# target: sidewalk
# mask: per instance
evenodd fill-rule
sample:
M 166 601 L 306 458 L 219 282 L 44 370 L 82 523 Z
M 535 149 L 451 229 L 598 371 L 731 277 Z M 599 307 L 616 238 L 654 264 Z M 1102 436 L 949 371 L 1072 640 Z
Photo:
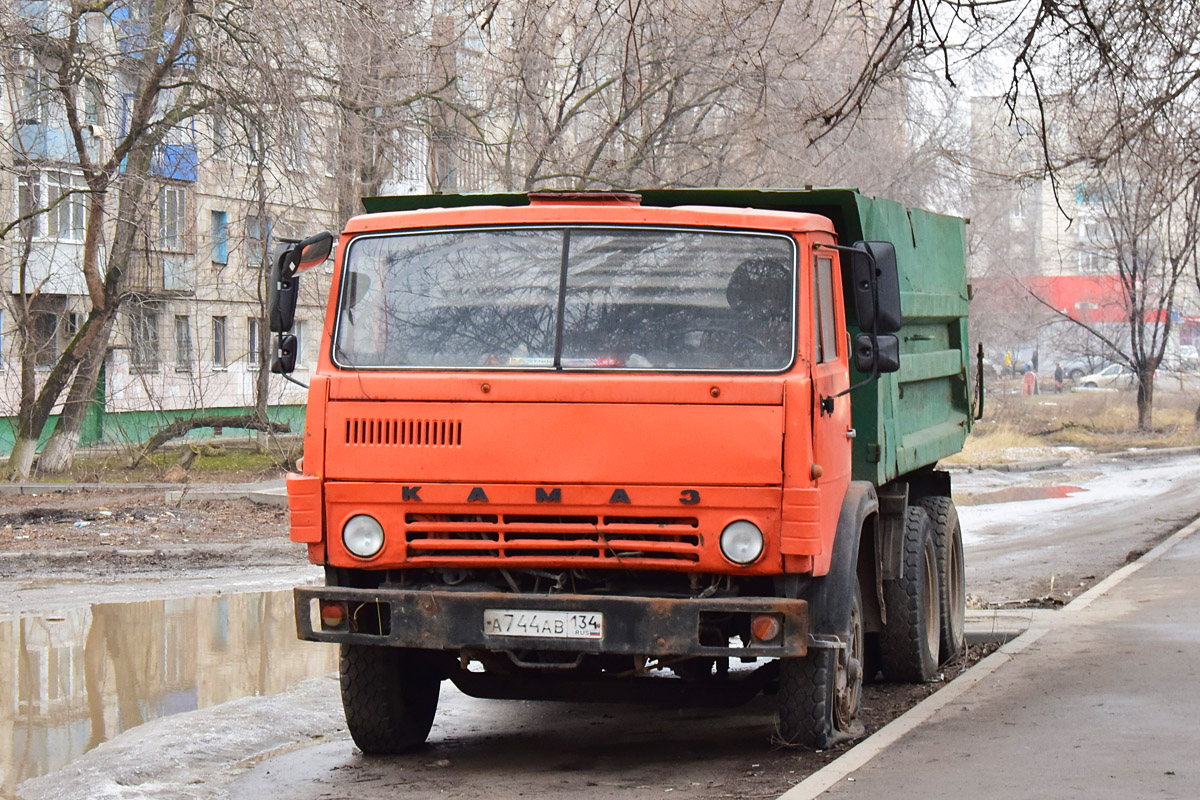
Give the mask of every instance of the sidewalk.
M 1029 630 L 920 705 L 779 798 L 801 800 L 817 797 L 856 800 L 1016 800 L 1022 798 L 1085 798 L 1091 800 L 1200 797 L 1200 534 L 1199 520 L 1053 615 L 1037 615 Z

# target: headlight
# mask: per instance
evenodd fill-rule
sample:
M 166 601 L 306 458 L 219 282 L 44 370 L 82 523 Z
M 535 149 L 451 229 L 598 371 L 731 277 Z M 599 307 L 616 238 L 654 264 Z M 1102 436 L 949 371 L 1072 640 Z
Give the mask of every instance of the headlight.
M 733 563 L 741 565 L 748 565 L 760 557 L 764 548 L 764 538 L 760 529 L 752 523 L 744 520 L 740 520 L 732 523 L 725 528 L 720 537 L 720 547 L 723 555 Z
M 356 515 L 347 521 L 343 529 L 342 538 L 345 545 L 350 552 L 361 558 L 368 558 L 378 553 L 382 548 L 384 541 L 384 532 L 380 523 L 374 518 L 368 515 Z

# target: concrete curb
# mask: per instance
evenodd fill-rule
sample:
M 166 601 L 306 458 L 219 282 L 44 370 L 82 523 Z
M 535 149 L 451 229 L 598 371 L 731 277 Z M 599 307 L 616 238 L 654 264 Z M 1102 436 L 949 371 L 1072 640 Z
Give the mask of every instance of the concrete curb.
M 1160 448 L 1151 448 L 1117 451 L 1106 453 L 1096 453 L 1097 457 L 1126 460 L 1171 455 L 1189 455 L 1200 454 L 1200 446 L 1184 446 L 1180 447 Z
M 1030 472 L 1055 468 L 1063 466 L 1070 460 L 1066 457 L 990 464 L 956 464 L 948 468 L 952 471 L 985 471 L 1010 472 Z
M 258 504 L 280 507 L 287 507 L 286 489 L 261 489 L 232 487 L 225 489 L 174 489 L 165 492 L 164 502 L 170 505 L 181 505 L 185 503 L 195 503 L 213 500 L 225 500 L 246 499 Z
M 0 483 L 0 496 L 27 495 L 36 495 L 72 492 L 103 491 L 127 491 L 177 489 L 180 484 L 162 483 L 132 483 L 128 484 L 86 483 L 27 483 Z
M 851 780 L 851 775 L 906 734 L 927 721 L 938 711 L 956 700 L 1055 627 L 1074 624 L 1074 616 L 1052 611 L 1040 618 L 1030 614 L 1030 620 L 1039 619 L 1039 623 L 1005 644 L 997 651 L 961 674 L 945 687 L 927 698 L 865 740 L 779 796 L 776 800 L 813 800 L 842 780 Z M 1119 569 L 1065 606 L 1063 612 L 1080 612 L 1147 564 L 1157 559 L 1181 541 L 1200 530 L 1200 517 L 1168 538 L 1134 562 Z
M 965 464 L 950 464 L 942 467 L 950 472 L 991 471 L 1011 473 L 1018 472 L 1031 472 L 1062 467 L 1070 461 L 1069 457 L 1053 457 L 1049 458 L 1010 462 Z M 1106 452 L 1087 451 L 1093 460 L 1132 460 L 1167 456 L 1200 454 L 1200 445 L 1190 446 L 1155 448 L 1147 448 Z

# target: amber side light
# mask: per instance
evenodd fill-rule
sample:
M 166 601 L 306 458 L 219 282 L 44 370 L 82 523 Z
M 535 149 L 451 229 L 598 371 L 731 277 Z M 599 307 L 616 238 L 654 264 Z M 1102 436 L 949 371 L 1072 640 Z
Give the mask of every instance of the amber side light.
M 751 632 L 754 639 L 761 642 L 768 642 L 777 638 L 781 632 L 781 625 L 777 615 L 767 614 L 755 615 L 751 622 Z
M 321 619 L 323 627 L 328 628 L 338 628 L 342 626 L 346 619 L 346 610 L 342 603 L 334 601 L 323 601 L 321 604 Z

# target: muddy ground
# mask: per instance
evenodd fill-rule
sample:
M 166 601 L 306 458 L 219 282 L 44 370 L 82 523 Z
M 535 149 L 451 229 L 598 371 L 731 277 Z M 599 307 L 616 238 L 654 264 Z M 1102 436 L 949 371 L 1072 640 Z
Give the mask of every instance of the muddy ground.
M 698 798 L 773 797 L 844 752 L 848 744 L 820 753 L 772 744 L 771 698 L 762 698 L 732 715 L 696 709 L 648 710 L 573 704 L 532 704 L 477 701 L 447 689 L 429 746 L 406 756 L 383 759 L 358 755 L 344 729 L 334 681 L 325 681 L 309 704 L 328 724 L 296 735 L 305 746 L 263 738 L 259 765 L 198 754 L 194 765 L 149 758 L 133 737 L 123 736 L 83 757 L 56 777 L 24 785 L 21 795 L 32 798 L 73 796 L 67 787 L 161 783 L 194 798 L 287 796 L 298 800 L 355 796 L 363 800 L 395 796 L 555 796 L 576 791 L 596 798 L 661 797 L 665 791 Z M 983 605 L 1059 605 L 1170 534 L 1197 513 L 1194 486 L 1200 475 L 1200 456 L 1175 454 L 1124 463 L 1096 462 L 1074 456 L 1059 469 L 1026 474 L 963 472 L 954 484 L 984 504 L 960 506 L 967 531 L 968 590 L 981 594 Z M 0 575 L 13 585 L 35 583 L 59 592 L 58 576 L 108 583 L 154 585 L 205 574 L 252 576 L 266 567 L 306 565 L 304 550 L 286 539 L 286 509 L 239 500 L 166 503 L 163 490 L 103 488 L 80 492 L 0 497 Z M 861 718 L 869 733 L 896 718 L 995 647 L 974 645 L 963 662 L 947 665 L 940 679 L 924 686 L 872 683 L 865 687 Z M 223 706 L 149 722 L 145 736 L 156 748 L 177 733 L 181 742 L 193 740 L 197 729 L 244 729 Z M 1028 500 L 1018 491 L 1009 503 L 988 495 L 1015 486 L 1068 486 L 1085 490 L 1057 500 Z M 284 718 L 297 700 L 286 695 L 250 699 Z M 121 742 L 130 742 L 128 764 L 121 758 Z M 113 797 L 145 796 L 120 789 Z
M 243 499 L 167 503 L 165 489 L 126 489 L 116 485 L 87 489 L 0 496 L 0 554 L 0 576 L 30 575 L 43 571 L 85 571 L 94 572 L 163 570 L 182 573 L 199 568 L 233 565 L 243 569 L 307 563 L 304 548 L 287 540 L 287 509 Z

